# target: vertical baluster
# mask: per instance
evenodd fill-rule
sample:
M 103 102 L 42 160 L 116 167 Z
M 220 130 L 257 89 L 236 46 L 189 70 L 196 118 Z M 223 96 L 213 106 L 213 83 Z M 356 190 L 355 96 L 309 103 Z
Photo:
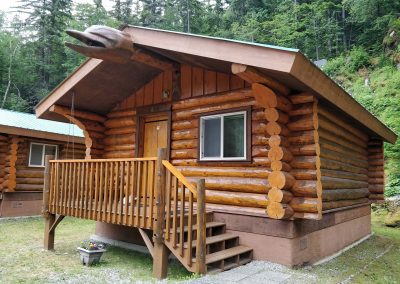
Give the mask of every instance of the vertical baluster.
M 136 223 L 137 227 L 140 227 L 140 222 L 141 222 L 140 218 L 140 214 L 141 204 L 142 203 L 141 198 L 141 179 L 142 181 L 141 167 L 142 165 L 140 161 L 138 161 L 137 164 L 137 194 L 136 199 L 137 197 L 136 212 Z
M 114 164 L 115 168 L 114 173 L 113 179 L 114 177 L 113 190 L 113 196 L 114 194 L 113 203 L 113 214 L 112 223 L 116 224 L 117 220 L 117 215 L 118 211 L 117 209 L 119 197 L 118 191 L 119 181 L 119 164 L 120 163 L 116 162 Z
M 131 161 L 130 164 L 131 172 L 130 177 L 130 181 L 129 194 L 130 198 L 129 203 L 130 201 L 129 220 L 129 226 L 133 226 L 134 224 L 134 220 L 135 192 L 135 167 L 136 163 L 135 161 Z
M 130 171 L 131 167 L 130 166 L 130 162 L 125 162 L 125 166 L 124 179 L 126 179 L 126 183 L 124 188 L 125 190 L 125 194 L 124 201 L 125 199 L 124 206 L 124 223 L 125 225 L 129 225 L 129 216 L 128 214 L 130 194 Z
M 62 163 L 61 166 L 61 180 L 60 178 L 61 186 L 60 195 L 59 210 L 59 214 L 65 215 L 65 209 L 64 205 L 65 201 L 65 190 L 64 190 L 66 182 L 66 175 L 65 173 L 66 163 Z
M 76 190 L 76 196 L 74 200 L 74 207 L 76 208 L 75 213 L 76 211 L 75 216 L 79 217 L 80 218 L 86 218 L 85 213 L 85 196 L 86 192 L 84 188 L 82 183 L 84 179 L 85 163 L 83 162 L 74 162 L 76 163 L 73 163 L 77 165 L 76 174 L 77 178 L 76 183 L 76 187 L 75 192 Z
M 174 175 L 173 177 L 173 189 L 174 197 L 173 216 L 172 233 L 173 245 L 175 249 L 177 245 L 177 233 L 178 227 L 177 229 L 178 215 L 178 181 L 176 177 Z
M 105 165 L 105 169 L 104 194 L 104 200 L 102 204 L 101 203 L 99 209 L 101 213 L 101 220 L 102 222 L 106 222 L 107 220 L 107 216 L 108 204 L 109 200 L 108 200 L 110 188 L 109 185 L 109 162 L 106 162 Z
M 73 182 L 72 175 L 73 162 L 68 164 L 69 165 L 68 178 L 67 176 L 68 180 L 67 197 L 68 195 L 67 210 L 68 216 L 71 216 L 71 190 Z
M 148 188 L 148 184 L 147 165 L 148 167 L 147 161 L 142 161 L 143 165 L 143 183 L 142 181 L 143 187 L 142 193 L 143 195 L 143 223 L 142 227 L 146 228 L 147 214 L 147 199 L 148 193 L 147 195 Z
M 112 220 L 112 214 L 113 206 L 112 208 L 113 203 L 114 191 L 114 171 L 115 173 L 114 167 L 114 163 L 112 162 L 110 162 L 110 170 L 109 177 L 110 181 L 109 192 L 109 199 L 108 203 L 109 203 L 108 209 L 108 213 L 107 222 L 109 222 L 109 224 Z
M 100 173 L 100 168 L 99 170 L 100 165 L 98 165 L 102 162 L 96 162 L 96 170 L 94 178 L 95 178 L 94 185 L 95 183 L 94 194 L 94 201 L 92 198 L 90 201 L 91 204 L 93 204 L 92 213 L 92 218 L 93 220 L 97 220 L 97 200 L 99 197 L 99 191 Z
M 187 239 L 188 245 L 188 255 L 187 260 L 188 266 L 192 266 L 192 260 L 193 244 L 192 246 L 193 238 L 193 233 L 192 229 L 193 225 L 193 193 L 189 190 L 189 201 L 188 228 L 189 228 L 188 235 L 188 241 Z M 187 190 L 186 189 L 183 185 L 183 190 Z
M 101 221 L 103 217 L 103 204 L 104 186 L 104 162 L 101 162 L 100 165 L 100 173 L 99 192 L 99 200 L 97 205 L 97 209 L 98 211 L 96 220 L 99 221 Z
M 149 211 L 150 209 L 149 216 L 149 228 L 152 229 L 154 224 L 154 195 L 155 175 L 155 161 L 153 160 L 149 162 L 149 173 L 150 177 L 149 194 Z
M 89 173 L 89 169 L 91 165 L 90 162 L 86 161 L 82 162 L 85 166 L 84 177 L 83 182 L 81 182 L 82 186 L 82 190 L 83 190 L 86 192 L 90 191 L 89 204 L 86 205 L 85 216 L 85 218 L 92 219 L 92 216 L 91 211 L 93 206 L 92 191 L 92 187 L 89 186 L 90 182 L 89 177 L 90 179 Z
M 124 189 L 125 184 L 124 173 L 125 166 L 124 162 L 120 162 L 119 165 L 119 189 L 118 208 L 118 224 L 122 224 L 123 218 L 123 207 Z
M 100 169 L 100 181 L 99 188 L 96 188 L 94 196 L 94 209 L 93 207 L 90 213 L 92 219 L 98 221 L 100 220 L 101 216 L 99 218 L 98 214 L 98 211 L 102 212 L 99 209 L 99 205 L 101 209 L 102 197 L 102 192 L 103 188 L 102 184 L 104 179 L 104 174 L 103 170 L 104 164 L 102 161 L 99 165 Z M 89 188 L 93 188 L 93 164 L 89 162 Z
M 171 177 L 171 173 L 168 169 L 167 173 L 166 188 L 166 231 L 165 238 L 168 242 L 170 239 L 171 213 L 171 184 L 172 182 Z
M 56 165 L 56 169 L 55 184 L 55 196 L 54 207 L 54 211 L 56 214 L 60 214 L 59 211 L 60 193 L 59 195 L 60 185 L 60 181 L 61 183 L 60 176 L 60 163 L 57 162 L 55 165 Z
M 80 217 L 79 214 L 78 210 L 80 209 L 79 202 L 79 200 L 81 192 L 79 188 L 80 186 L 80 182 L 82 178 L 82 167 L 83 165 L 79 162 L 74 162 L 74 164 L 73 175 L 75 179 L 73 185 L 74 183 L 73 196 L 72 200 L 73 200 L 72 208 L 73 216 L 78 217 Z
M 183 184 L 182 185 L 181 190 L 180 209 L 180 233 L 181 231 L 180 238 L 180 250 L 181 250 L 180 254 L 183 258 L 184 256 L 184 228 L 185 206 L 185 188 Z M 192 230 L 192 228 L 188 228 L 188 230 Z

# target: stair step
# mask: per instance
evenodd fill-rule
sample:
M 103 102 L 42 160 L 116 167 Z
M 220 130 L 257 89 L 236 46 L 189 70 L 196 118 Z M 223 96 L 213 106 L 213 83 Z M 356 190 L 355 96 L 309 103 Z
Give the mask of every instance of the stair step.
M 224 264 L 224 268 L 223 269 L 215 267 L 211 267 L 207 269 L 207 274 L 214 274 L 229 270 L 246 264 L 252 261 L 251 260 L 250 258 L 240 259 L 239 263 L 234 263 Z
M 238 238 L 238 236 L 233 234 L 228 233 L 225 233 L 221 234 L 209 237 L 206 238 L 206 244 L 208 245 L 224 241 L 233 239 Z M 196 247 L 198 241 L 194 240 L 192 242 L 192 247 Z M 185 242 L 184 247 L 187 248 L 188 246 L 188 242 Z
M 252 249 L 248 247 L 239 245 L 235 247 L 223 250 L 207 255 L 206 256 L 206 264 L 208 264 L 223 260 L 240 254 L 252 251 Z
M 212 228 L 225 226 L 225 223 L 219 222 L 207 222 L 206 224 L 206 228 Z M 197 230 L 197 225 L 193 225 L 192 228 L 193 231 Z M 188 230 L 188 226 L 184 226 L 184 232 L 187 232 Z M 180 228 L 178 228 L 177 230 L 178 234 L 180 232 Z M 172 235 L 172 230 L 170 231 L 171 233 Z

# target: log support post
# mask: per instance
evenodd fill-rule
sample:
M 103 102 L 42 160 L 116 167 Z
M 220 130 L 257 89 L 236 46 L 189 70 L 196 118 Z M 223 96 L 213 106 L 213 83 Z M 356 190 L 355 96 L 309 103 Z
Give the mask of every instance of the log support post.
M 153 276 L 158 279 L 162 279 L 166 278 L 167 274 L 168 266 L 168 250 L 164 242 L 164 233 L 165 211 L 165 200 L 166 178 L 166 170 L 162 163 L 162 161 L 167 159 L 167 152 L 165 148 L 161 148 L 163 149 L 158 149 L 156 167 L 155 194 L 156 211 L 156 215 L 155 226 L 153 232 L 153 240 L 154 244 L 153 255 Z
M 196 272 L 200 274 L 204 274 L 207 272 L 206 269 L 206 209 L 205 186 L 205 179 L 200 179 L 197 183 L 197 233 L 196 256 Z

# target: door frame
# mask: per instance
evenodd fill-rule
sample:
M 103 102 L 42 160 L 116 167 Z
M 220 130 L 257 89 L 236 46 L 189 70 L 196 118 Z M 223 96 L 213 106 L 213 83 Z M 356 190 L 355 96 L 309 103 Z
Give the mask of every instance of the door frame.
M 137 120 L 136 129 L 136 139 L 137 143 L 136 144 L 137 148 L 135 152 L 135 157 L 143 157 L 144 147 L 145 122 L 150 122 L 163 120 L 167 120 L 167 157 L 169 161 L 170 156 L 171 134 L 171 117 L 172 119 L 171 105 L 169 104 L 167 105 L 163 105 L 142 107 L 137 109 L 136 116 L 136 122 Z

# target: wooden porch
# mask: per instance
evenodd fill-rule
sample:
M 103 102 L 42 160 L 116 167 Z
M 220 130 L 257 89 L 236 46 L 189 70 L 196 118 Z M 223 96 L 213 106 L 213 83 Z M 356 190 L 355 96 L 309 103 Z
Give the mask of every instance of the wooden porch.
M 190 272 L 207 273 L 207 269 L 225 270 L 251 261 L 252 249 L 239 245 L 238 236 L 225 233 L 225 223 L 212 222 L 212 215 L 206 212 L 204 179 L 198 181 L 197 186 L 191 183 L 166 159 L 165 149 L 159 149 L 157 157 L 121 159 L 65 160 L 53 160 L 47 155 L 46 160 L 44 204 L 43 212 L 46 222 L 44 245 L 46 249 L 54 249 L 54 231 L 59 222 L 66 216 L 88 219 L 113 224 L 138 228 L 153 258 L 153 268 L 154 276 L 160 279 L 166 277 L 168 262 L 168 250 L 172 252 L 176 257 Z M 153 230 L 153 240 L 149 238 L 143 229 Z

